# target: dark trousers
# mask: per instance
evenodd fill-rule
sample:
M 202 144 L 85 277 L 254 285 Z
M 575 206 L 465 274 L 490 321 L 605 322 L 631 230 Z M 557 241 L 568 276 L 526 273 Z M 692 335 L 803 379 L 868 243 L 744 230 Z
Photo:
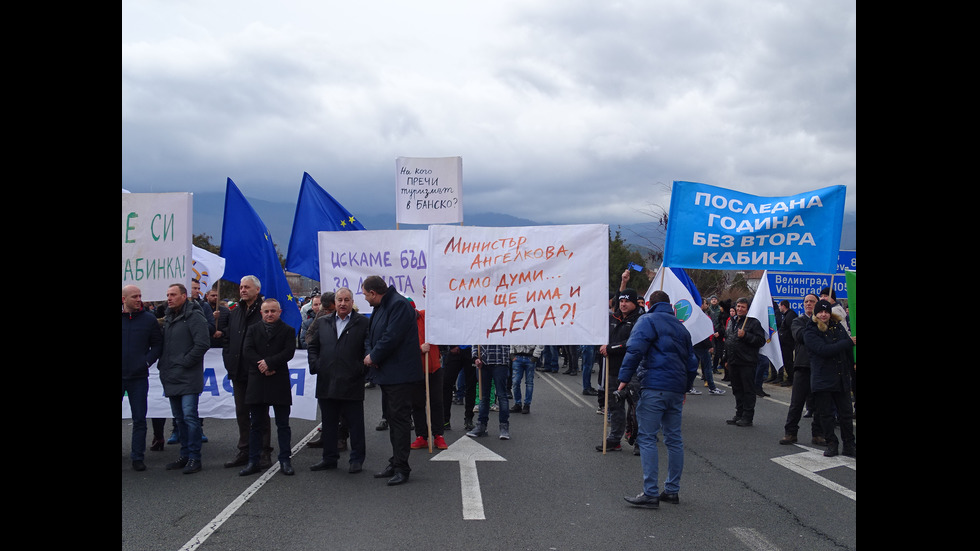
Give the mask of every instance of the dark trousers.
M 411 422 L 413 408 L 420 407 L 424 408 L 425 393 L 424 388 L 424 381 L 420 381 L 411 383 L 380 385 L 387 404 L 387 419 L 389 426 L 389 435 L 392 451 L 389 463 L 395 471 L 407 474 L 411 471 L 408 460 L 410 454 L 411 436 Z
M 429 409 L 433 435 L 443 435 L 444 415 L 444 383 L 443 379 L 444 375 L 442 367 L 440 369 L 428 375 L 429 379 Z M 422 407 L 413 409 L 413 419 L 416 435 L 428 439 L 429 434 L 427 428 L 425 405 L 424 400 Z
M 730 361 L 728 365 L 730 372 L 732 391 L 735 397 L 736 405 L 735 419 L 740 418 L 750 421 L 753 420 L 756 401 L 755 382 L 758 364 L 752 364 L 738 363 Z
M 471 421 L 474 415 L 473 411 L 476 401 L 476 374 L 469 349 L 463 349 L 457 354 L 445 353 L 443 367 L 440 371 L 445 371 L 443 378 L 443 423 L 450 422 L 454 386 L 461 370 L 464 374 L 464 419 Z
M 813 393 L 813 404 L 815 408 L 814 420 L 818 421 L 829 446 L 838 444 L 838 440 L 835 433 L 835 425 L 840 425 L 841 439 L 845 445 L 854 444 L 855 440 L 853 421 L 853 412 L 849 394 L 842 391 L 819 391 Z
M 810 384 L 810 367 L 799 366 L 794 369 L 795 374 L 792 383 L 792 387 L 790 404 L 785 426 L 785 434 L 797 435 L 804 408 L 811 395 Z M 812 437 L 824 436 L 817 420 L 813 420 L 811 424 L 811 433 Z
M 248 450 L 250 463 L 259 463 L 261 454 L 264 450 L 263 441 L 271 433 L 269 410 L 270 404 L 250 404 L 249 408 L 250 418 L 249 445 Z M 289 460 L 291 455 L 291 429 L 289 424 L 290 407 L 287 403 L 283 405 L 271 405 L 274 411 L 277 431 L 279 449 L 278 460 L 283 461 Z
M 322 432 L 321 436 L 323 447 L 322 458 L 326 461 L 336 463 L 339 459 L 339 453 L 337 442 L 341 439 L 339 421 L 346 418 L 346 430 L 349 434 L 351 442 L 349 459 L 350 463 L 363 463 L 366 455 L 363 400 L 348 400 L 320 399 L 319 403 L 322 419 Z
M 233 381 L 233 394 L 235 406 L 236 416 L 239 432 L 239 440 L 237 446 L 240 452 L 249 453 L 250 441 L 251 419 L 249 405 L 245 403 L 245 398 L 247 386 L 247 375 Z M 264 431 L 262 434 L 262 450 L 266 452 L 272 452 L 271 444 L 270 417 L 269 418 L 268 407 L 263 414 L 259 414 L 264 416 Z

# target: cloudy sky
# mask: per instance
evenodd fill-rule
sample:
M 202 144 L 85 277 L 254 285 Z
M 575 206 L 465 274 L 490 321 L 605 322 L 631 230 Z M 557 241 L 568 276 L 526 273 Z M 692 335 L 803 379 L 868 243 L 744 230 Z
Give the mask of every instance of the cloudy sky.
M 852 0 L 633 0 L 602 2 L 579 0 L 501 0 L 474 2 L 456 0 L 284 1 L 123 0 L 122 9 L 122 187 L 134 192 L 223 192 L 229 176 L 247 197 L 295 203 L 304 171 L 355 214 L 363 209 L 395 209 L 395 158 L 462 156 L 464 214 L 490 211 L 557 223 L 628 223 L 652 221 L 643 205 L 669 206 L 668 188 L 673 180 L 695 181 L 764 196 L 789 195 L 833 185 L 847 185 L 847 211 L 856 212 L 856 2 Z

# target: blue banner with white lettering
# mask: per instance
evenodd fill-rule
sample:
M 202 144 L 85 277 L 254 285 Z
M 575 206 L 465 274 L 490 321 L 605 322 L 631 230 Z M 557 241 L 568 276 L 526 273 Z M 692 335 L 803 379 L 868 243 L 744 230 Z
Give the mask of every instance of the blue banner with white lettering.
M 833 186 L 786 197 L 762 197 L 699 183 L 674 181 L 672 189 L 663 263 L 667 266 L 698 269 L 801 271 L 823 273 L 835 273 L 841 236 L 846 187 Z

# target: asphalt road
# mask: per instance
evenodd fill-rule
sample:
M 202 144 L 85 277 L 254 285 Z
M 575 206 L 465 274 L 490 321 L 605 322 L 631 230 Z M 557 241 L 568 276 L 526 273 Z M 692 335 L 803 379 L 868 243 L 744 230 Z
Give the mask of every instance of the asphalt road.
M 371 475 L 384 467 L 391 452 L 387 432 L 373 430 L 380 417 L 380 388 L 366 391 L 367 457 L 363 473 L 350 475 L 343 464 L 335 471 L 310 472 L 308 467 L 319 460 L 320 451 L 304 446 L 319 421 L 292 419 L 295 477 L 283 476 L 277 465 L 264 474 L 242 477 L 221 465 L 234 455 L 237 430 L 234 420 L 205 419 L 204 470 L 189 476 L 163 467 L 177 457 L 177 447 L 169 444 L 164 452 L 147 452 L 147 471 L 133 472 L 129 458 L 130 420 L 121 420 L 122 550 L 194 550 L 414 549 L 420 548 L 565 550 L 670 548 L 674 549 L 825 550 L 856 549 L 856 459 L 839 456 L 828 459 L 804 437 L 798 445 L 779 445 L 789 401 L 789 389 L 766 384 L 771 397 L 759 399 L 754 427 L 735 427 L 724 423 L 734 413 L 734 398 L 725 383 L 717 382 L 726 395 L 708 395 L 699 378 L 694 385 L 704 393 L 686 398 L 683 426 L 685 457 L 679 505 L 662 503 L 658 510 L 635 509 L 622 500 L 643 490 L 640 463 L 625 441 L 621 452 L 596 453 L 594 447 L 602 442 L 603 416 L 596 414 L 596 398 L 581 395 L 581 376 L 536 373 L 531 414 L 511 414 L 511 440 L 498 440 L 496 413 L 491 413 L 489 438 L 469 439 L 462 428 L 463 406 L 452 406 L 452 429 L 445 434 L 450 450 L 412 451 L 410 482 L 393 488 Z M 661 484 L 666 471 L 666 452 L 660 445 Z M 808 436 L 810 419 L 804 419 L 800 434 Z

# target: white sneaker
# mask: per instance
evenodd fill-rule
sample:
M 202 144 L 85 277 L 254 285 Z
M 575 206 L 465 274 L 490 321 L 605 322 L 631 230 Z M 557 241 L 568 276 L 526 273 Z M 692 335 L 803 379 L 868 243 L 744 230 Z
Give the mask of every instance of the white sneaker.
M 726 394 L 725 393 L 725 391 L 717 388 L 716 388 L 712 390 L 709 390 L 709 394 L 718 395 Z
M 687 393 L 687 394 L 696 395 L 701 395 L 702 393 L 692 387 Z

